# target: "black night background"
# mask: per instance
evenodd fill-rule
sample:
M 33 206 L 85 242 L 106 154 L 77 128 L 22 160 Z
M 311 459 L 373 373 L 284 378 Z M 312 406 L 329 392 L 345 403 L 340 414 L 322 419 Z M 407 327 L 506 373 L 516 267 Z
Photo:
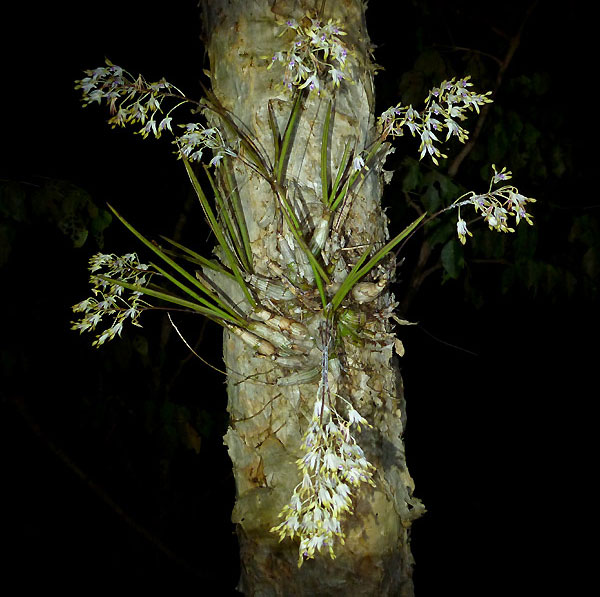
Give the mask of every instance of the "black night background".
M 2 135 L 0 170 L 0 279 L 3 323 L 0 332 L 0 412 L 2 585 L 85 594 L 95 588 L 189 591 L 202 595 L 234 595 L 239 572 L 236 538 L 230 515 L 235 493 L 230 463 L 222 438 L 227 425 L 224 377 L 192 356 L 161 312 L 145 314 L 141 330 L 131 328 L 100 350 L 91 347 L 92 335 L 70 332 L 71 306 L 89 295 L 87 260 L 96 251 L 145 254 L 143 248 L 115 219 L 104 229 L 101 216 L 108 201 L 150 238 L 165 234 L 208 254 L 213 243 L 181 163 L 176 160 L 168 138 L 144 140 L 129 129 L 111 130 L 104 106 L 82 108 L 73 81 L 109 59 L 152 82 L 164 76 L 193 98 L 201 94 L 199 83 L 208 61 L 199 38 L 199 12 L 193 0 L 153 5 L 126 1 L 115 3 L 32 3 L 3 16 Z M 598 286 L 600 270 L 600 202 L 596 188 L 596 32 L 581 3 L 509 2 L 370 0 L 366 21 L 381 71 L 376 75 L 377 113 L 400 101 L 415 102 L 442 78 L 472 74 L 477 91 L 494 88 L 500 66 L 524 25 L 497 89 L 495 101 L 475 147 L 455 177 L 466 189 L 486 187 L 481 171 L 494 162 L 509 167 L 521 192 L 537 199 L 532 209 L 536 226 L 495 242 L 480 224 L 470 245 L 454 264 L 434 262 L 401 315 L 420 324 L 397 329 L 407 351 L 400 362 L 408 405 L 407 460 L 427 514 L 412 526 L 416 595 L 425 597 L 453 591 L 463 596 L 542 594 L 576 595 L 585 569 L 580 549 L 594 506 L 592 495 L 598 356 Z M 415 219 L 404 198 L 444 190 L 415 175 L 418 141 L 407 136 L 399 140 L 385 167 L 397 171 L 383 195 L 392 231 Z M 221 329 L 199 318 L 180 314 L 174 318 L 190 344 L 215 367 L 222 368 Z M 393 291 L 400 302 L 407 296 L 422 237 L 415 237 L 405 249 Z M 77 231 L 89 227 L 85 243 Z

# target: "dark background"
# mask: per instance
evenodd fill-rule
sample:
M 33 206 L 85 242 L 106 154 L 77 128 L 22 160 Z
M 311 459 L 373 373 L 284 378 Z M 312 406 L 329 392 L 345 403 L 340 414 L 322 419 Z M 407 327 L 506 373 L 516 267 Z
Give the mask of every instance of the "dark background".
M 227 425 L 223 377 L 191 357 L 160 314 L 146 314 L 142 332 L 131 331 L 100 351 L 90 348 L 91 338 L 69 332 L 70 306 L 87 296 L 87 258 L 100 248 L 93 235 L 78 249 L 62 224 L 62 201 L 91 201 L 101 208 L 108 200 L 148 235 L 176 235 L 195 249 L 210 246 L 209 236 L 168 140 L 143 140 L 129 130 L 110 130 L 102 108 L 82 108 L 72 82 L 86 69 L 101 66 L 105 57 L 152 81 L 164 76 L 193 97 L 200 94 L 198 81 L 207 63 L 199 37 L 199 15 L 194 1 L 167 7 L 125 2 L 77 7 L 33 3 L 6 21 L 2 95 L 2 159 L 0 163 L 2 235 L 2 372 L 0 433 L 3 479 L 0 539 L 4 545 L 5 582 L 17 579 L 21 587 L 86 591 L 95 586 L 180 590 L 219 595 L 233 594 L 239 571 L 234 529 L 229 520 L 234 497 L 233 479 L 222 437 Z M 597 365 L 598 198 L 595 189 L 595 53 L 591 19 L 577 2 L 556 9 L 541 1 L 532 13 L 495 99 L 505 112 L 492 112 L 475 151 L 456 177 L 467 189 L 483 185 L 480 169 L 498 153 L 515 173 L 515 183 L 523 193 L 537 198 L 535 247 L 521 234 L 506 240 L 501 260 L 466 250 L 465 264 L 453 279 L 440 267 L 426 280 L 404 314 L 419 325 L 398 330 L 407 351 L 401 363 L 408 403 L 407 458 L 417 491 L 429 512 L 413 526 L 416 593 L 423 597 L 451 589 L 463 595 L 573 593 L 586 570 L 578 546 L 593 522 L 591 488 Z M 529 5 L 517 2 L 430 2 L 370 2 L 367 17 L 377 62 L 385 68 L 376 77 L 379 113 L 447 69 L 461 75 L 471 53 L 448 48 L 461 46 L 503 57 L 508 42 L 497 31 L 515 34 Z M 398 170 L 385 198 L 396 231 L 415 215 L 398 207 L 406 184 L 406 155 L 416 156 L 417 142 L 404 138 L 386 166 Z M 183 331 L 213 365 L 221 367 L 220 330 L 197 319 L 177 319 Z M 532 147 L 510 137 L 497 149 L 508 111 L 539 132 Z M 115 222 L 103 232 L 104 251 L 118 254 L 141 247 Z M 393 290 L 402 299 L 418 252 L 416 238 Z M 482 82 L 494 84 L 494 61 L 479 63 Z M 482 226 L 472 244 L 487 242 Z

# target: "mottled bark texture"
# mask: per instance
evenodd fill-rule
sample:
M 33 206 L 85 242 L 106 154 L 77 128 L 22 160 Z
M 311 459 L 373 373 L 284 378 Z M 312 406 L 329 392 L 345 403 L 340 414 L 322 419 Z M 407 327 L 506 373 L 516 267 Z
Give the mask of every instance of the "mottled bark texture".
M 402 435 L 405 421 L 402 383 L 393 356 L 393 337 L 388 319 L 394 299 L 386 290 L 376 301 L 357 307 L 367 319 L 366 326 L 377 339 L 359 345 L 344 341 L 341 375 L 330 375 L 337 387 L 374 426 L 356 438 L 377 470 L 374 477 L 376 489 L 366 485 L 358 492 L 353 515 L 344 517 L 345 545 L 335 544 L 336 560 L 324 553 L 298 567 L 298 545 L 290 539 L 282 541 L 270 529 L 282 520 L 277 517 L 300 479 L 296 461 L 302 454 L 300 446 L 317 395 L 318 381 L 288 386 L 276 383 L 296 371 L 278 367 L 231 334 L 225 333 L 224 354 L 228 372 L 228 407 L 231 424 L 224 438 L 233 464 L 237 493 L 233 517 L 240 543 L 242 572 L 238 590 L 250 596 L 333 595 L 412 595 L 412 557 L 409 545 L 409 525 L 423 511 L 420 502 L 412 496 L 413 483 L 406 466 Z M 271 57 L 284 43 L 275 17 L 300 19 L 315 6 L 312 2 L 281 0 L 201 0 L 204 37 L 209 57 L 212 89 L 219 101 L 255 137 L 263 152 L 273 158 L 273 142 L 267 117 L 270 100 L 282 131 L 291 110 L 291 93 L 282 86 L 282 68 L 278 65 L 267 71 Z M 339 19 L 354 54 L 349 66 L 353 84 L 343 84 L 335 97 L 329 162 L 337 168 L 347 139 L 355 140 L 359 150 L 371 144 L 375 134 L 373 81 L 363 3 L 359 0 L 327 1 L 323 17 Z M 285 176 L 289 197 L 306 228 L 306 239 L 322 213 L 320 165 L 321 134 L 330 95 L 311 93 L 304 102 Z M 263 179 L 238 162 L 234 171 L 248 226 L 256 273 L 274 277 L 268 262 L 287 266 L 278 246 L 278 233 L 294 243 L 282 223 L 273 192 Z M 388 235 L 380 200 L 382 192 L 379 174 L 373 167 L 366 176 L 338 228 L 340 244 L 353 249 L 341 252 L 350 267 L 369 244 L 379 249 Z M 320 362 L 320 346 L 317 340 L 303 366 Z M 276 306 L 290 317 L 294 315 L 293 300 L 288 306 L 280 303 Z M 303 315 L 314 337 L 318 336 L 315 320 Z M 229 293 L 243 298 L 233 285 L 227 287 Z M 388 271 L 395 264 L 386 262 Z

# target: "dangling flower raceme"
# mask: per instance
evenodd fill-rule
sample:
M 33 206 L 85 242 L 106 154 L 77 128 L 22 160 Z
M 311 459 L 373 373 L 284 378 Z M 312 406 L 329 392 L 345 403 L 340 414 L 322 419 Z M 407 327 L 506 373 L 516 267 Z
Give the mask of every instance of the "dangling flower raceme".
M 509 225 L 509 217 L 514 217 L 517 226 L 524 219 L 528 224 L 533 225 L 533 218 L 527 211 L 527 203 L 535 203 L 535 199 L 526 197 L 520 194 L 517 188 L 511 185 L 507 185 L 494 189 L 494 185 L 512 179 L 512 172 L 507 171 L 505 166 L 499 172 L 493 163 L 492 168 L 494 172 L 487 193 L 480 195 L 472 191 L 462 196 L 446 209 L 458 208 L 457 234 L 462 244 L 466 243 L 466 235 L 473 236 L 468 230 L 466 222 L 461 218 L 460 208 L 471 204 L 477 213 L 481 214 L 491 230 L 502 232 L 512 232 L 516 230 Z
M 84 71 L 87 77 L 77 81 L 75 88 L 82 90 L 84 106 L 95 102 L 101 104 L 103 100 L 108 104 L 111 116 L 108 122 L 114 127 L 138 123 L 144 126 L 137 132 L 145 138 L 151 133 L 158 139 L 161 135 L 162 131 L 166 129 L 171 131 L 171 120 L 170 113 L 178 106 L 189 101 L 180 90 L 163 78 L 159 81 L 148 83 L 141 75 L 135 78 L 120 66 L 115 65 L 107 59 L 106 66 Z M 163 113 L 162 104 L 166 98 L 174 99 L 178 102 L 168 113 L 158 120 L 156 119 Z
M 138 322 L 140 314 L 152 306 L 142 299 L 143 293 L 135 290 L 127 290 L 122 286 L 116 283 L 107 281 L 97 275 L 101 270 L 104 277 L 122 281 L 140 287 L 145 287 L 155 273 L 150 270 L 148 265 L 140 263 L 136 253 L 130 253 L 122 256 L 98 253 L 89 259 L 89 268 L 92 273 L 90 280 L 93 295 L 72 307 L 74 313 L 84 313 L 80 320 L 72 322 L 71 330 L 77 330 L 81 333 L 85 331 L 95 331 L 96 327 L 106 317 L 113 320 L 111 325 L 97 336 L 92 345 L 98 347 L 121 334 L 124 323 L 128 320 L 137 327 L 142 327 Z
M 151 135 L 158 139 L 166 129 L 173 134 L 171 115 L 176 108 L 191 101 L 177 88 L 163 78 L 159 81 L 148 83 L 141 75 L 136 79 L 122 68 L 106 60 L 106 66 L 85 71 L 86 77 L 76 82 L 76 89 L 82 89 L 84 105 L 106 102 L 109 107 L 111 117 L 108 121 L 113 127 L 134 124 L 142 125 L 137 133 L 146 138 Z M 225 155 L 236 156 L 236 152 L 226 144 L 219 130 L 215 127 L 207 128 L 198 123 L 178 125 L 185 130 L 184 134 L 175 138 L 173 142 L 178 148 L 178 157 L 184 156 L 191 161 L 200 161 L 206 149 L 214 153 L 209 165 L 218 166 Z M 166 100 L 174 100 L 175 104 L 165 113 L 162 106 Z
M 298 567 L 306 560 L 314 558 L 316 552 L 326 547 L 331 557 L 335 559 L 334 542 L 338 539 L 343 545 L 345 535 L 341 528 L 341 515 L 352 512 L 352 497 L 362 483 L 375 485 L 372 479 L 374 467 L 368 462 L 363 451 L 357 443 L 352 433 L 353 427 L 360 431 L 360 425 L 371 426 L 344 398 L 348 414 L 346 419 L 332 406 L 328 406 L 319 397 L 315 403 L 312 419 L 304 436 L 302 446 L 305 455 L 297 461 L 302 480 L 295 488 L 289 504 L 285 506 L 280 514 L 284 521 L 270 530 L 280 535 L 280 541 L 287 537 L 300 539 Z
M 445 142 L 454 136 L 463 144 L 468 138 L 468 131 L 459 125 L 457 121 L 462 121 L 467 118 L 466 112 L 474 110 L 479 114 L 480 106 L 492 102 L 489 98 L 490 92 L 479 94 L 469 89 L 472 85 L 468 76 L 458 80 L 454 78 L 449 81 L 443 81 L 440 86 L 432 89 L 429 93 L 422 111 L 418 111 L 411 106 L 404 106 L 400 103 L 388 109 L 379 117 L 378 122 L 383 136 L 400 136 L 404 134 L 403 127 L 407 127 L 413 136 L 419 135 L 421 139 L 419 150 L 421 159 L 426 155 L 430 156 L 433 162 L 438 165 L 438 158 L 447 156 L 441 152 L 435 144 L 440 142 L 435 132 L 447 131 Z

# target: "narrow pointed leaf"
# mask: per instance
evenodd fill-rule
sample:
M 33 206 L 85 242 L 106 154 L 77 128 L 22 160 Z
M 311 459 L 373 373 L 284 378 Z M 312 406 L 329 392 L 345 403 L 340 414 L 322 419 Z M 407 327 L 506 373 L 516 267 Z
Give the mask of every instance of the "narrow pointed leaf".
M 256 303 L 249 291 L 238 266 L 237 262 L 228 245 L 224 237 L 210 205 L 188 160 L 184 158 L 182 158 L 193 187 L 209 222 L 209 224 L 214 232 L 218 242 L 225 254 L 228 263 L 234 274 L 235 278 L 251 306 L 255 307 Z
M 187 294 L 191 296 L 204 306 L 214 311 L 216 315 L 225 319 L 239 323 L 243 321 L 238 314 L 210 289 L 205 287 L 204 292 L 215 302 L 220 306 L 216 306 L 205 299 L 189 287 L 161 268 L 152 262 L 152 266 L 162 275 L 176 286 Z
M 202 306 L 195 302 L 186 300 L 168 293 L 128 283 L 121 280 L 112 279 L 102 275 L 98 275 L 97 277 L 109 283 L 124 287 L 130 290 L 139 292 L 145 295 L 151 296 L 170 303 L 196 311 L 215 321 L 221 325 L 225 325 L 224 321 L 230 321 L 240 326 L 240 322 L 230 317 L 224 318 L 216 314 L 214 310 Z
M 230 217 L 228 209 L 222 196 L 207 166 L 203 165 L 204 169 L 214 194 L 215 200 L 219 208 L 221 219 L 225 225 L 225 229 L 227 232 L 229 241 L 228 246 L 234 249 L 235 255 L 244 269 L 249 270 L 248 265 L 246 262 L 246 256 L 242 246 L 241 237 L 238 230 L 234 225 Z M 225 233 L 223 236 L 227 242 Z M 223 227 L 220 231 L 224 232 Z
M 286 161 L 291 139 L 300 110 L 301 105 L 301 101 L 303 94 L 300 92 L 296 92 L 296 98 L 284 133 L 281 150 L 278 161 L 276 165 L 276 179 L 278 183 L 282 182 L 283 171 L 284 165 Z
M 323 202 L 326 206 L 328 203 L 328 189 L 329 185 L 327 168 L 328 162 L 329 132 L 330 124 L 330 120 L 332 109 L 332 102 L 330 101 L 324 123 L 321 147 L 321 173 L 322 195 Z
M 332 207 L 334 209 L 333 205 L 336 198 L 338 188 L 343 175 L 347 168 L 349 161 L 350 157 L 351 141 L 349 140 L 346 144 L 344 150 L 342 158 L 337 173 L 336 178 L 332 186 L 328 202 Z M 338 202 L 340 201 L 336 202 L 336 206 L 340 203 Z
M 206 267 L 214 271 L 216 271 L 229 277 L 235 279 L 234 275 L 229 271 L 225 269 L 222 265 L 215 261 L 204 257 L 191 249 L 165 236 L 161 235 L 161 238 L 187 254 L 192 262 L 203 267 Z
M 279 132 L 276 118 L 274 112 L 271 99 L 268 103 L 268 111 L 269 123 L 271 130 L 273 139 L 274 151 L 274 161 L 277 165 L 279 158 L 281 146 L 281 140 Z
M 366 252 L 352 269 L 333 298 L 331 302 L 333 310 L 337 308 L 354 285 L 403 240 L 413 233 L 416 228 L 427 214 L 424 213 L 384 246 L 363 266 L 367 254 Z
M 242 130 L 234 120 L 231 115 L 220 103 L 214 94 L 211 90 L 202 85 L 205 96 L 201 103 L 206 106 L 220 116 L 221 119 L 226 128 L 233 133 L 234 137 L 238 138 L 247 155 L 258 172 L 267 179 L 271 178 L 272 169 L 260 152 L 247 133 Z
M 120 221 L 127 228 L 144 244 L 164 261 L 168 264 L 184 278 L 193 285 L 205 292 L 204 286 L 192 275 L 186 270 L 178 264 L 156 245 L 145 237 L 139 232 L 108 203 L 109 208 Z
M 253 273 L 253 255 L 248 232 L 245 216 L 239 195 L 237 191 L 233 174 L 231 162 L 229 158 L 225 158 L 225 182 L 229 196 L 234 212 L 237 225 L 241 236 L 246 258 L 249 273 Z
M 362 180 L 366 176 L 362 170 L 351 170 L 351 173 L 344 177 L 346 180 L 341 183 L 345 190 L 333 201 L 331 209 L 335 210 L 346 195 L 353 187 L 359 176 L 362 176 Z M 365 160 L 365 167 L 369 167 L 372 163 L 376 155 L 382 144 L 382 141 L 377 141 L 370 150 Z

